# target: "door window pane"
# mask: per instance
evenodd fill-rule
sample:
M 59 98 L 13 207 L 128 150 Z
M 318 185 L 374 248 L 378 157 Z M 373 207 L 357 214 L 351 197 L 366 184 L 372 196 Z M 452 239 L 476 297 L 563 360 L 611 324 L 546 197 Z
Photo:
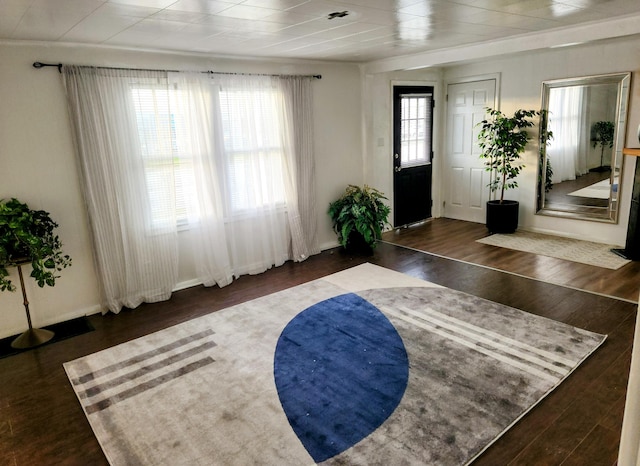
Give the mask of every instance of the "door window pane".
M 402 167 L 421 165 L 431 162 L 431 137 L 430 132 L 432 116 L 432 95 L 428 94 L 409 94 L 401 96 L 401 124 L 400 161 Z

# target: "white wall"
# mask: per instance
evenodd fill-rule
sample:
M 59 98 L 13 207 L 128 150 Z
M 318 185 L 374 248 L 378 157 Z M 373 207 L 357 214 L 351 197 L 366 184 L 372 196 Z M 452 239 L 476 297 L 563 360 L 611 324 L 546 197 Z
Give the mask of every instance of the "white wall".
M 386 193 L 393 203 L 391 103 L 391 84 L 417 83 L 435 86 L 436 102 L 434 129 L 434 216 L 438 216 L 441 171 L 439 161 L 444 124 L 444 84 L 463 78 L 496 73 L 501 74 L 500 107 L 507 112 L 520 108 L 539 108 L 542 80 L 625 71 L 640 71 L 640 42 L 633 39 L 620 39 L 599 44 L 547 50 L 438 68 L 362 74 L 356 65 L 297 61 L 286 62 L 224 59 L 193 55 L 151 53 L 92 47 L 69 47 L 54 45 L 15 43 L 0 43 L 0 198 L 17 197 L 32 207 L 47 210 L 60 225 L 58 233 L 75 264 L 62 272 L 62 277 L 54 288 L 39 289 L 31 279 L 26 281 L 35 325 L 44 325 L 100 310 L 99 285 L 94 271 L 90 237 L 76 170 L 75 158 L 60 75 L 54 68 L 36 70 L 31 67 L 34 61 L 128 67 L 313 74 L 322 74 L 324 79 L 314 82 L 314 123 L 317 178 L 318 239 L 322 248 L 337 244 L 326 211 L 329 203 L 340 195 L 346 185 L 368 183 Z M 521 189 L 515 195 L 521 202 L 521 227 L 621 245 L 625 242 L 630 199 L 631 178 L 636 157 L 626 157 L 619 225 L 551 218 L 535 215 L 536 151 L 531 149 L 525 156 L 527 167 L 520 178 Z M 20 293 L 0 293 L 0 337 L 24 330 L 26 322 Z M 634 129 L 638 122 L 640 86 L 635 75 L 631 94 Z M 186 253 L 180 269 L 180 281 L 193 280 L 193 271 Z M 420 58 L 404 57 L 403 66 L 419 68 Z
M 367 119 L 371 121 L 367 128 L 366 146 L 370 148 L 369 155 L 371 169 L 367 171 L 367 179 L 379 184 L 383 190 L 391 191 L 391 163 L 385 158 L 391 156 L 389 147 L 375 147 L 380 134 L 390 134 L 389 108 L 391 82 L 395 79 L 437 79 L 442 90 L 445 84 L 472 77 L 499 73 L 501 85 L 499 90 L 500 108 L 508 114 L 519 108 L 539 109 L 541 105 L 541 91 L 542 81 L 554 79 L 629 71 L 640 72 L 640 42 L 636 37 L 608 41 L 596 44 L 543 50 L 492 58 L 486 58 L 468 63 L 443 66 L 441 70 L 430 68 L 408 72 L 386 72 L 374 73 L 376 66 L 364 67 L 368 73 L 365 86 L 374 101 L 369 109 Z M 518 179 L 520 187 L 517 191 L 509 191 L 509 197 L 520 201 L 520 228 L 551 233 L 617 245 L 624 245 L 629 213 L 632 181 L 636 157 L 626 157 L 621 197 L 620 220 L 616 225 L 535 215 L 537 168 L 537 143 L 533 142 L 524 157 L 526 167 Z M 442 175 L 441 168 L 436 157 L 434 165 L 434 216 L 438 215 L 438 197 L 437 184 Z M 403 57 L 402 64 L 408 68 L 419 68 L 422 64 L 419 57 Z M 640 94 L 640 83 L 634 74 L 632 85 L 631 99 L 637 99 Z M 435 137 L 442 139 L 444 125 L 440 125 Z M 443 121 L 444 115 L 442 111 L 435 116 L 437 120 Z M 634 116 L 635 127 L 639 124 Z
M 314 82 L 314 123 L 317 178 L 318 238 L 322 247 L 337 243 L 326 211 L 330 201 L 337 197 L 348 183 L 362 183 L 361 107 L 360 72 L 356 65 L 303 62 L 260 62 L 248 60 L 217 59 L 203 56 L 138 52 L 94 47 L 72 47 L 2 43 L 0 49 L 0 199 L 16 197 L 33 208 L 47 210 L 60 226 L 57 231 L 64 245 L 64 251 L 73 257 L 73 266 L 63 271 L 55 287 L 38 288 L 34 281 L 28 277 L 26 284 L 34 326 L 41 326 L 101 310 L 98 280 L 94 270 L 90 234 L 79 182 L 61 78 L 55 67 L 36 70 L 31 66 L 34 61 L 121 67 L 301 74 L 322 74 L 323 78 Z M 19 333 L 27 327 L 20 290 L 15 293 L 0 293 L 0 337 Z M 186 253 L 180 266 L 180 280 L 187 282 L 195 277 Z M 18 284 L 17 274 L 13 270 L 12 275 Z

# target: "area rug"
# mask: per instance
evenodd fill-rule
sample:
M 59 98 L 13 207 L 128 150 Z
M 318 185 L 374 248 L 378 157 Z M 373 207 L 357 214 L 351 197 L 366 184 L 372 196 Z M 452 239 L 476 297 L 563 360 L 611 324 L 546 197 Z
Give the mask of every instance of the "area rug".
M 560 383 L 604 341 L 605 337 L 369 264 L 364 264 L 299 286 L 201 317 L 65 364 L 65 370 L 108 461 L 113 465 L 345 465 L 399 464 L 464 465 L 475 458 Z
M 580 189 L 567 194 L 571 196 L 599 199 L 609 199 L 611 192 L 611 184 L 610 179 L 605 179 L 601 181 Z M 617 192 L 618 183 L 616 178 L 614 182 L 614 199 Z
M 614 253 L 610 249 L 620 247 L 605 244 L 518 230 L 513 234 L 493 234 L 475 241 L 479 243 L 537 254 L 600 267 L 615 270 L 629 263 L 631 261 Z

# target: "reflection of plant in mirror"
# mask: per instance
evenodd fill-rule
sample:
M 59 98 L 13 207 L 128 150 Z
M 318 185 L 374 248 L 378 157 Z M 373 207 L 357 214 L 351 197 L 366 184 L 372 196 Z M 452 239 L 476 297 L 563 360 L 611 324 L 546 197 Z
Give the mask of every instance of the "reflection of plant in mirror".
M 592 131 L 593 137 L 592 142 L 594 149 L 599 143 L 603 148 L 607 146 L 612 149 L 613 145 L 615 126 L 613 122 L 609 121 L 599 121 L 593 124 Z
M 548 110 L 540 110 L 540 133 L 539 137 L 540 141 L 539 150 L 540 154 L 539 161 L 539 177 L 543 176 L 541 171 L 545 170 L 545 192 L 549 192 L 552 188 L 552 184 L 553 170 L 551 165 L 551 161 L 548 155 L 546 155 L 546 164 L 545 162 L 546 146 L 548 146 L 553 138 L 553 132 L 547 129 L 549 128 Z
M 605 146 L 612 148 L 613 146 L 615 127 L 614 123 L 610 121 L 597 121 L 592 128 L 592 144 L 595 149 L 600 144 L 601 152 L 600 167 L 603 167 L 604 163 L 604 150 Z
M 481 152 L 480 157 L 487 159 L 485 163 L 486 171 L 496 171 L 496 177 L 489 185 L 492 192 L 500 190 L 500 202 L 504 201 L 504 191 L 518 186 L 516 178 L 524 166 L 520 161 L 520 157 L 531 137 L 525 129 L 534 126 L 533 122 L 528 119 L 541 113 L 535 110 L 516 110 L 512 117 L 508 117 L 498 110 L 487 108 L 488 118 L 480 122 L 481 129 L 478 135 L 479 145 Z

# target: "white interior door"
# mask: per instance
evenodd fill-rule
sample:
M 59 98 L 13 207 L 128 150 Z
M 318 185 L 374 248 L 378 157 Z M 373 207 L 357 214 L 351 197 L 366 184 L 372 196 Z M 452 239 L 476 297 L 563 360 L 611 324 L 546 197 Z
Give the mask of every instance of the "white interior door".
M 490 173 L 485 170 L 484 164 L 480 158 L 477 137 L 479 130 L 478 123 L 484 119 L 486 107 L 496 108 L 496 78 L 478 81 L 452 84 L 447 87 L 447 121 L 444 168 L 445 172 L 444 205 L 443 216 L 451 218 L 482 223 L 485 222 L 486 203 L 489 199 L 490 192 L 487 186 L 490 181 Z

